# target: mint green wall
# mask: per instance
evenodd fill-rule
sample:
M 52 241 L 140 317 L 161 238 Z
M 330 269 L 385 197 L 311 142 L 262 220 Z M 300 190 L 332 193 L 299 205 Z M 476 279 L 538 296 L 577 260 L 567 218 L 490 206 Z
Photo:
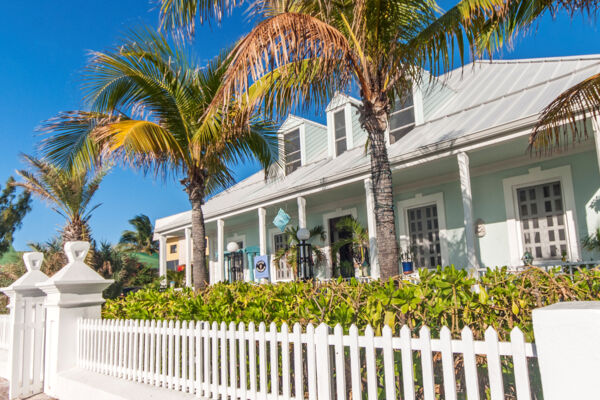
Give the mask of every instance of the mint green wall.
M 305 123 L 305 146 L 306 144 L 305 152 L 306 162 L 310 163 L 322 158 L 326 157 L 328 144 L 327 137 L 327 129 L 310 123 Z

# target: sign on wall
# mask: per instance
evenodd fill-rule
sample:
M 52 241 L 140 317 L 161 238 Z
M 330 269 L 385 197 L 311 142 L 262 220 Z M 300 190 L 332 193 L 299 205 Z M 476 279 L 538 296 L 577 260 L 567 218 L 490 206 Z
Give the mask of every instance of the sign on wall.
M 266 255 L 260 256 L 254 256 L 254 274 L 255 280 L 259 281 L 262 279 L 270 279 L 270 269 L 269 260 L 270 256 Z

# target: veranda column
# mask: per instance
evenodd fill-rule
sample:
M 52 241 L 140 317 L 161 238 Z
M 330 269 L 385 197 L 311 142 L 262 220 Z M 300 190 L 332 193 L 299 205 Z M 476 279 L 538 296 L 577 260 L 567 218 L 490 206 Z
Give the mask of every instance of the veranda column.
M 597 165 L 600 170 L 600 120 L 596 118 L 595 117 L 593 124 L 593 131 L 595 143 L 597 159 Z
M 267 241 L 266 218 L 266 209 L 261 207 L 262 208 L 258 208 L 259 228 L 259 251 L 260 255 L 267 255 Z
M 471 184 L 469 166 L 469 159 L 467 153 L 459 153 L 457 156 L 459 170 L 461 191 L 463 207 L 463 220 L 465 232 L 466 250 L 467 260 L 468 264 L 467 268 L 476 275 L 479 267 L 476 255 L 475 244 L 475 233 L 473 213 L 472 200 Z
M 191 228 L 185 228 L 184 233 L 185 231 L 185 271 L 186 287 L 192 287 L 192 247 L 191 232 Z
M 9 343 L 7 366 L 8 378 L 10 382 L 9 391 L 9 398 L 26 397 L 39 393 L 43 390 L 43 384 L 41 378 L 43 363 L 44 298 L 45 294 L 35 285 L 47 280 L 48 276 L 40 271 L 43 259 L 43 254 L 38 252 L 24 253 L 23 258 L 27 272 L 7 288 L 0 289 L 4 293 L 10 298 L 9 306 L 10 310 Z
M 217 266 L 218 272 L 216 281 L 218 282 L 224 280 L 225 275 L 224 266 L 225 268 L 224 259 L 224 220 L 220 219 L 217 222 L 217 251 L 218 255 Z
M 299 197 L 297 198 L 298 210 L 298 214 L 299 228 L 306 228 L 306 199 L 303 197 Z
M 167 263 L 166 258 L 167 254 L 166 243 L 166 237 L 163 235 L 159 235 L 159 278 L 163 278 L 165 285 L 166 283 L 166 279 Z
M 45 393 L 57 398 L 63 398 L 60 388 L 66 386 L 59 383 L 59 374 L 77 365 L 78 322 L 79 318 L 101 318 L 101 306 L 105 301 L 102 296 L 102 291 L 111 284 L 114 280 L 106 280 L 83 262 L 91 246 L 88 242 L 76 241 L 66 243 L 64 247 L 68 260 L 68 264 L 46 281 L 35 285 L 46 294 L 45 306 L 46 310 L 45 367 L 45 376 L 44 389 Z
M 369 252 L 371 271 L 371 277 L 377 279 L 380 277 L 380 273 L 377 254 L 376 225 L 374 199 L 372 188 L 372 182 L 370 178 L 364 180 L 365 193 L 366 195 L 367 224 L 369 235 Z

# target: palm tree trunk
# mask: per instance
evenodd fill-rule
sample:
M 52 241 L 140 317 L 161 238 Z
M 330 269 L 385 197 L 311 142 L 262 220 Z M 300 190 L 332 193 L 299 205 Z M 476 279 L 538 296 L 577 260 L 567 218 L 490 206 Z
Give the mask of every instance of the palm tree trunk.
M 192 171 L 188 177 L 182 181 L 188 194 L 192 209 L 192 226 L 191 230 L 193 254 L 192 283 L 196 290 L 204 289 L 208 284 L 210 280 L 206 262 L 206 255 L 205 226 L 202 206 L 204 203 L 204 189 L 205 175 L 197 171 Z
M 370 159 L 375 211 L 378 258 L 381 276 L 381 280 L 386 280 L 399 274 L 398 251 L 395 222 L 395 213 L 393 205 L 393 198 L 392 177 L 385 138 L 385 133 L 388 124 L 387 101 L 384 100 L 377 104 L 365 102 L 361 114 L 362 124 L 369 136 Z

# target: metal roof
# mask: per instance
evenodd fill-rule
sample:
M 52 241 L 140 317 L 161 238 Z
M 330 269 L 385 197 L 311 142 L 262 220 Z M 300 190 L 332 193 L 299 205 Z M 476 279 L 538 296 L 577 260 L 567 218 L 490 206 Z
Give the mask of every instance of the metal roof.
M 424 123 L 417 126 L 389 148 L 389 160 L 399 162 L 411 153 L 426 155 L 431 152 L 432 145 L 450 145 L 458 139 L 468 140 L 471 136 L 494 127 L 501 127 L 519 120 L 536 121 L 531 117 L 538 114 L 560 93 L 597 72 L 600 67 L 600 55 L 513 60 L 480 61 L 452 71 L 436 79 L 453 89 L 453 93 Z M 335 158 L 326 158 L 299 168 L 289 175 L 265 181 L 263 172 L 258 172 L 208 200 L 203 208 L 205 218 L 210 219 L 248 207 L 256 206 L 267 201 L 324 184 L 347 179 L 368 173 L 369 159 L 361 146 L 352 149 Z M 189 211 L 156 220 L 155 231 L 162 232 L 190 224 L 191 215 Z

